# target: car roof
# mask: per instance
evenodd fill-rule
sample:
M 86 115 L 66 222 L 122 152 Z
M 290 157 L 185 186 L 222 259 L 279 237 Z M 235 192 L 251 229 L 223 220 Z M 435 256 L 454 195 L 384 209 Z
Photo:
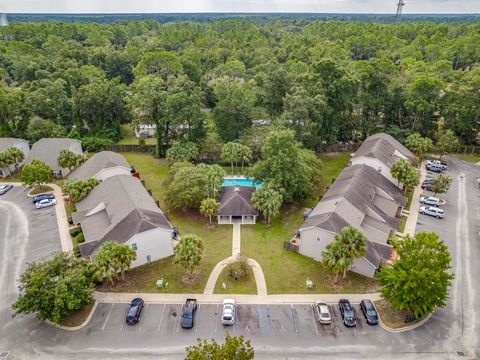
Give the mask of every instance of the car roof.
M 368 299 L 363 299 L 362 301 L 367 308 L 369 308 L 373 309 L 374 307 L 372 301 Z

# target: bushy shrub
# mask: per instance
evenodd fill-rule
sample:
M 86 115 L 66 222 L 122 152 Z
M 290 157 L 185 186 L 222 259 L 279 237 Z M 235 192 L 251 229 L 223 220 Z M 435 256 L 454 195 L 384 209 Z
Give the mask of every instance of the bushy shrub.
M 69 232 L 72 237 L 75 237 L 82 231 L 81 228 L 77 227 L 70 229 Z
M 83 232 L 81 232 L 75 236 L 75 241 L 76 239 L 77 244 L 83 243 L 85 241 Z
M 113 144 L 113 140 L 109 139 L 110 138 L 92 137 L 83 137 L 82 141 L 84 148 L 88 151 L 98 151 L 104 148 L 105 147 Z

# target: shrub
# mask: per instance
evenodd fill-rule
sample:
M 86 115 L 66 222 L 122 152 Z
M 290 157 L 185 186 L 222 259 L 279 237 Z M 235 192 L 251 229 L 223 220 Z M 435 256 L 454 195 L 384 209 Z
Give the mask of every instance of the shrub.
M 75 236 L 75 240 L 77 244 L 83 243 L 85 241 L 83 232 L 81 232 Z
M 230 277 L 234 278 L 235 277 L 235 273 L 237 273 L 237 276 L 242 278 L 246 278 L 249 274 L 250 264 L 249 266 L 247 258 L 243 257 L 244 256 L 239 255 L 236 260 L 232 265 L 229 272 Z
M 81 228 L 77 227 L 70 229 L 69 232 L 72 237 L 75 237 L 82 231 Z
M 105 147 L 113 144 L 113 140 L 107 138 L 95 137 L 86 137 L 82 139 L 82 141 L 84 148 L 88 151 L 96 151 L 100 150 Z

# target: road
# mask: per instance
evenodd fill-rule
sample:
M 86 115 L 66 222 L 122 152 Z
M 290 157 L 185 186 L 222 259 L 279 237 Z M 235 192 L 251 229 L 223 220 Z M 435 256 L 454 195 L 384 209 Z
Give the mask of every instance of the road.
M 436 231 L 448 246 L 453 259 L 452 270 L 456 275 L 446 309 L 438 309 L 427 323 L 421 327 L 405 333 L 390 333 L 379 327 L 366 326 L 360 315 L 357 329 L 347 329 L 341 323 L 336 306 L 332 306 L 336 316 L 334 324 L 329 327 L 320 327 L 310 305 L 238 305 L 237 326 L 227 329 L 236 335 L 241 334 L 252 340 L 257 359 L 363 359 L 367 358 L 390 359 L 463 359 L 480 358 L 479 341 L 480 328 L 476 306 L 480 295 L 480 285 L 475 277 L 480 275 L 479 249 L 480 215 L 480 190 L 475 180 L 480 177 L 480 167 L 450 158 L 448 174 L 454 178 L 450 191 L 445 195 L 445 220 L 419 215 L 417 231 Z M 218 322 L 221 304 L 200 304 L 195 329 L 187 331 L 180 328 L 178 316 L 181 304 L 148 304 L 139 325 L 132 327 L 123 324 L 127 304 L 99 304 L 91 321 L 84 329 L 74 332 L 56 329 L 29 316 L 22 319 L 9 319 L 7 315 L 9 303 L 15 296 L 14 287 L 11 279 L 21 273 L 16 261 L 27 261 L 43 254 L 35 248 L 42 242 L 34 235 L 32 223 L 28 225 L 29 233 L 19 230 L 26 221 L 20 211 L 8 209 L 9 216 L 4 219 L 5 205 L 0 197 L 0 236 L 16 239 L 15 245 L 9 245 L 4 241 L 0 244 L 1 264 L 17 256 L 1 273 L 2 288 L 9 287 L 7 303 L 2 302 L 0 341 L 0 351 L 11 351 L 8 360 L 35 357 L 43 359 L 103 359 L 107 358 L 124 359 L 183 359 L 185 346 L 192 344 L 197 337 L 222 339 L 226 330 Z M 35 221 L 35 216 L 26 214 L 27 221 Z M 465 353 L 465 357 L 457 355 L 456 351 Z M 354 305 L 359 316 L 358 305 Z M 44 249 L 43 256 L 49 254 Z

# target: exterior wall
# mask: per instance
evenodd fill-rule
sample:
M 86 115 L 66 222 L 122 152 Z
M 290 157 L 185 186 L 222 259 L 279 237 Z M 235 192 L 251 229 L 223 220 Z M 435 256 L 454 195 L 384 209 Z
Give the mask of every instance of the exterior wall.
M 231 224 L 235 223 L 246 224 L 255 224 L 256 222 L 257 216 L 246 216 L 248 215 L 242 216 L 242 220 L 238 219 L 233 219 L 232 217 L 224 215 L 217 215 L 217 223 L 220 224 Z
M 29 154 L 30 153 L 30 149 L 29 144 L 27 141 L 21 141 L 17 143 L 13 146 L 23 151 L 24 155 L 24 161 L 21 162 L 17 164 L 17 168 L 18 167 L 22 166 L 25 162 L 25 160 Z M 12 165 L 8 168 L 6 168 L 0 169 L 0 177 L 5 177 L 9 175 L 13 172 L 15 171 L 15 165 Z
M 331 232 L 317 228 L 312 228 L 310 229 L 300 230 L 300 236 L 299 253 L 305 256 L 312 258 L 316 260 L 320 260 L 322 252 L 323 252 L 328 244 L 333 241 L 335 234 Z
M 368 157 L 363 157 L 363 156 L 358 158 L 352 159 L 352 165 L 363 164 L 367 165 L 373 168 L 378 171 L 390 181 L 397 186 L 398 185 L 398 181 L 391 176 L 390 170 L 388 167 L 377 159 Z
M 173 230 L 168 230 L 160 228 L 157 228 L 137 234 L 127 241 L 126 244 L 132 246 L 132 244 L 136 244 L 137 259 L 133 262 L 131 267 L 133 268 L 147 263 L 147 256 L 150 255 L 150 261 L 154 261 L 173 255 L 173 241 L 172 236 Z
M 131 175 L 131 173 L 130 169 L 122 166 L 114 166 L 116 167 L 112 167 L 103 169 L 93 177 L 99 180 L 102 181 L 110 177 L 118 175 Z
M 373 278 L 376 270 L 374 266 L 363 257 L 355 259 L 353 264 L 350 269 L 350 271 L 360 274 L 367 277 Z

